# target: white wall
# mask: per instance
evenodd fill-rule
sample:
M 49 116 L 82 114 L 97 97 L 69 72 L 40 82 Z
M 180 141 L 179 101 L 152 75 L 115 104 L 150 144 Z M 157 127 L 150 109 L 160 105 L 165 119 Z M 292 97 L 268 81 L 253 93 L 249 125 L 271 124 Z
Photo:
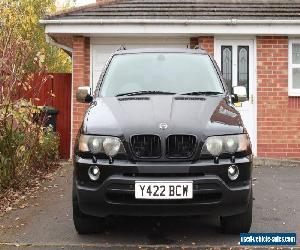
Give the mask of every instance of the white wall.
M 180 48 L 187 48 L 190 42 L 188 38 L 168 38 L 160 37 L 154 38 L 147 37 L 133 38 L 135 37 L 128 38 L 124 38 L 117 37 L 113 38 L 91 38 L 91 64 L 90 66 L 91 70 L 91 74 L 90 78 L 92 91 L 94 90 L 98 81 L 99 77 L 106 62 L 110 55 L 123 45 L 128 49 L 139 48 L 157 48 L 161 47 Z

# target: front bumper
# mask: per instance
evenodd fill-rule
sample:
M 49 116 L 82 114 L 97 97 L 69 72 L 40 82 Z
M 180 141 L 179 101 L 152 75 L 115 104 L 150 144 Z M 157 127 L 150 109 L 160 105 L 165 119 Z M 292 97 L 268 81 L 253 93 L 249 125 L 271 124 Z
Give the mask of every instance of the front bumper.
M 250 198 L 251 190 L 251 177 L 252 163 L 251 158 L 246 157 L 237 159 L 235 163 L 240 169 L 240 177 L 235 182 L 231 182 L 227 176 L 227 169 L 232 163 L 226 159 L 220 160 L 219 164 L 215 164 L 212 160 L 203 160 L 194 163 L 180 162 L 166 162 L 162 163 L 154 162 L 141 162 L 133 163 L 126 161 L 116 161 L 110 166 L 106 160 L 100 160 L 93 164 L 91 160 L 75 157 L 74 186 L 74 194 L 76 195 L 81 211 L 86 214 L 102 217 L 113 215 L 146 216 L 182 216 L 208 214 L 227 216 L 242 213 L 246 210 Z M 135 181 L 188 181 L 193 181 L 193 199 L 187 200 L 141 200 L 135 199 L 134 190 L 134 185 Z M 84 176 L 90 166 L 96 164 L 100 167 L 101 177 L 98 182 L 91 182 Z

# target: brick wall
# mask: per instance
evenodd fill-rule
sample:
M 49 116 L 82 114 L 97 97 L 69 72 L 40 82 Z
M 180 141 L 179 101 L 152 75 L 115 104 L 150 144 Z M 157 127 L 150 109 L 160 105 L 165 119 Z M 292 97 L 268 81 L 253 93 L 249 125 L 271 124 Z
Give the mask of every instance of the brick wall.
M 79 36 L 73 38 L 73 53 L 72 57 L 73 63 L 73 83 L 72 87 L 73 93 L 72 100 L 73 98 L 73 104 L 72 139 L 72 147 L 74 144 L 75 138 L 78 131 L 82 123 L 83 117 L 88 105 L 81 103 L 77 102 L 76 97 L 76 92 L 79 86 L 89 86 L 90 82 L 90 45 L 89 38 Z
M 257 38 L 257 130 L 258 136 L 257 146 L 258 156 L 280 158 L 291 158 L 300 159 L 300 97 L 288 97 L 288 37 L 277 37 L 261 36 Z M 73 37 L 73 124 L 72 132 L 73 144 L 76 135 L 81 124 L 87 105 L 76 102 L 76 93 L 78 86 L 85 85 L 89 86 L 90 78 L 90 57 L 89 38 L 81 37 Z M 201 36 L 203 37 L 191 38 L 191 48 L 198 44 L 205 50 L 212 55 L 214 54 L 214 37 L 210 36 Z
M 288 97 L 288 38 L 281 36 L 270 37 L 268 36 L 257 37 L 257 113 L 257 118 L 258 156 L 278 158 L 291 158 L 300 159 L 300 97 Z
M 190 39 L 190 47 L 193 48 L 197 45 L 201 46 L 199 47 L 205 50 L 211 55 L 213 56 L 214 54 L 214 37 L 212 36 L 201 36 L 199 37 L 195 37 Z

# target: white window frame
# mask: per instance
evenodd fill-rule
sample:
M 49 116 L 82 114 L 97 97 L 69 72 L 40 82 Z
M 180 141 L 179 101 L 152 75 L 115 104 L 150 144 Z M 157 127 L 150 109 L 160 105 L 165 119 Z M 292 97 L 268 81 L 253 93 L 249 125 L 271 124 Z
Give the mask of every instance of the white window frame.
M 292 61 L 292 45 L 295 44 L 299 44 L 300 46 L 300 39 L 289 39 L 288 57 L 288 95 L 291 96 L 300 96 L 300 89 L 293 88 L 293 68 L 299 68 L 300 70 L 300 64 L 293 64 Z

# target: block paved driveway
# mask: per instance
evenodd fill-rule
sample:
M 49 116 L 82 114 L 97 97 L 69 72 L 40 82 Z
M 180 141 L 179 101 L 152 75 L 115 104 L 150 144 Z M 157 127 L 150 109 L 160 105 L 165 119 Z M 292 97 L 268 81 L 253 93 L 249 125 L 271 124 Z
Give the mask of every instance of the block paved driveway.
M 171 218 L 118 218 L 110 222 L 110 226 L 105 233 L 85 236 L 78 236 L 72 225 L 71 194 L 72 166 L 67 165 L 56 172 L 54 180 L 43 184 L 46 190 L 42 191 L 37 198 L 30 199 L 26 208 L 13 210 L 0 219 L 0 249 L 97 249 L 101 248 L 124 249 L 140 248 L 144 249 L 153 248 L 170 249 L 199 248 L 210 246 L 224 247 L 233 246 L 238 246 L 239 236 L 223 235 L 220 230 L 218 218 L 213 217 Z M 300 167 L 269 167 L 254 167 L 254 210 L 252 232 L 296 232 L 298 236 L 298 246 L 300 246 Z

